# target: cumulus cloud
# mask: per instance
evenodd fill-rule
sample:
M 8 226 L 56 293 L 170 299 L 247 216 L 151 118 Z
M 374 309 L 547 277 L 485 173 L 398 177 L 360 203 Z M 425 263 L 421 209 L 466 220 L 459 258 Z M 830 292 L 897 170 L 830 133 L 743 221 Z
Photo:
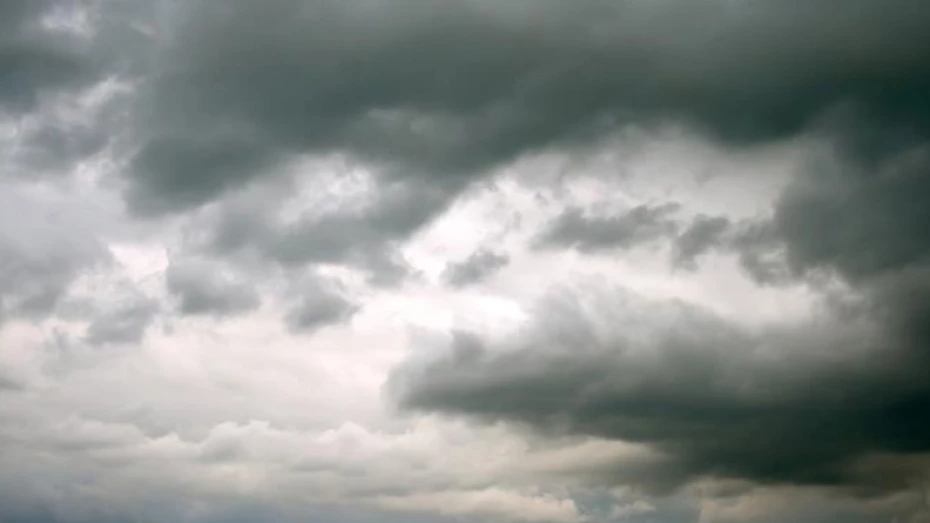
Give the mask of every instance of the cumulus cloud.
M 648 444 L 675 457 L 666 477 L 638 479 L 648 487 L 659 489 L 677 487 L 704 476 L 745 479 L 762 483 L 823 485 L 870 489 L 898 489 L 923 480 L 908 470 L 900 474 L 857 468 L 858 462 L 873 455 L 918 456 L 928 451 L 927 427 L 922 414 L 930 397 L 923 375 L 911 366 L 925 345 L 913 346 L 914 328 L 896 321 L 897 310 L 871 311 L 851 317 L 829 315 L 799 324 L 758 330 L 743 328 L 696 307 L 677 302 L 655 303 L 623 292 L 603 297 L 591 289 L 542 305 L 534 324 L 509 345 L 497 348 L 471 336 L 455 336 L 450 353 L 431 362 L 412 364 L 393 378 L 400 402 L 409 408 L 473 415 L 484 419 L 518 421 L 552 434 L 583 434 Z M 882 309 L 889 307 L 878 300 L 869 305 Z M 885 314 L 889 323 L 874 323 Z

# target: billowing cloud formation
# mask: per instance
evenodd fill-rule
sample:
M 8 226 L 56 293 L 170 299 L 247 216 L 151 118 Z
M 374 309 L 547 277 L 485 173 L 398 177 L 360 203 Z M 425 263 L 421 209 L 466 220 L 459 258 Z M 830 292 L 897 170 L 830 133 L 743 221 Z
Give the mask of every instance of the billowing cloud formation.
M 413 171 L 438 171 L 454 185 L 455 172 L 474 171 L 525 151 L 563 140 L 618 119 L 689 118 L 722 137 L 742 141 L 773 139 L 799 130 L 822 111 L 847 100 L 878 120 L 925 125 L 927 116 L 921 91 L 926 85 L 924 50 L 930 45 L 922 29 L 927 8 L 905 1 L 884 5 L 858 0 L 842 11 L 800 2 L 757 2 L 743 5 L 715 1 L 684 5 L 674 2 L 563 5 L 552 1 L 499 4 L 479 1 L 452 6 L 403 1 L 357 7 L 331 1 L 311 6 L 294 0 L 277 0 L 269 4 L 197 2 L 191 5 L 153 85 L 154 118 L 165 129 L 145 148 L 142 186 L 208 197 L 238 177 L 217 177 L 229 169 L 209 161 L 193 162 L 203 174 L 188 190 L 158 181 L 185 169 L 158 161 L 194 157 L 185 149 L 196 146 L 170 131 L 185 131 L 211 143 L 195 147 L 201 161 L 222 149 L 260 161 L 268 153 L 307 149 L 347 149 L 373 160 L 400 161 Z
M 930 353 L 930 184 L 930 6 L 911 0 L 848 0 L 841 6 L 797 0 L 616 1 L 236 0 L 0 0 L 0 521 L 232 521 L 244 520 L 622 522 L 926 521 L 930 447 L 928 357 Z
M 585 293 L 545 305 L 531 330 L 521 334 L 515 346 L 487 348 L 478 338 L 455 336 L 449 356 L 396 376 L 401 401 L 407 406 L 525 422 L 549 432 L 586 434 L 654 445 L 674 458 L 676 465 L 665 470 L 663 477 L 640 477 L 647 487 L 662 488 L 678 486 L 705 475 L 776 483 L 898 488 L 923 479 L 923 471 L 886 466 L 880 457 L 873 469 L 859 462 L 875 455 L 890 460 L 930 450 L 930 428 L 923 414 L 930 405 L 930 392 L 923 373 L 914 369 L 913 330 L 894 332 L 869 317 L 816 318 L 802 324 L 756 331 L 740 327 L 699 309 L 679 303 L 653 303 L 627 294 L 600 296 L 589 288 Z M 894 318 L 897 311 L 879 311 Z

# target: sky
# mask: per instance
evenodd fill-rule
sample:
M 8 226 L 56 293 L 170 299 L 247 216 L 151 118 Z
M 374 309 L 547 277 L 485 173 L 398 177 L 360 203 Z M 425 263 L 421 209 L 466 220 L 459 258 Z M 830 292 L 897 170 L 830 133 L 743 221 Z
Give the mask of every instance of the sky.
M 914 0 L 0 0 L 0 523 L 836 523 L 929 523 L 930 519 L 930 55 L 930 3 Z

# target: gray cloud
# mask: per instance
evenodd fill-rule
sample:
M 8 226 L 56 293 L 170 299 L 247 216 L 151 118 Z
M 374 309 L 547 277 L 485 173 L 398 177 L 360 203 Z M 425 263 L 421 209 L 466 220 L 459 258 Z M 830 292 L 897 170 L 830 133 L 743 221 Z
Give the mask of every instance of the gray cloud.
M 443 275 L 445 281 L 454 286 L 464 286 L 478 283 L 508 264 L 510 260 L 508 255 L 485 249 L 480 249 L 458 263 L 450 263 L 445 269 Z
M 166 271 L 166 285 L 169 292 L 178 300 L 180 313 L 188 315 L 207 315 L 224 316 L 245 313 L 255 309 L 262 303 L 260 297 L 254 287 L 243 281 L 223 272 L 221 266 L 195 261 L 183 261 L 179 263 L 173 262 Z
M 704 253 L 717 247 L 730 227 L 730 220 L 724 217 L 712 217 L 704 215 L 699 215 L 691 223 L 675 240 L 673 261 L 676 266 L 690 268 L 694 267 L 698 258 Z
M 930 10 L 907 0 L 881 3 L 858 0 L 842 11 L 810 3 L 765 1 L 746 4 L 718 1 L 695 4 L 619 2 L 606 7 L 602 2 L 508 2 L 506 6 L 482 1 L 424 6 L 421 2 L 401 0 L 358 7 L 330 1 L 307 4 L 293 0 L 278 0 L 258 6 L 249 2 L 194 2 L 179 9 L 175 37 L 160 56 L 145 97 L 142 136 L 148 136 L 131 172 L 130 200 L 139 211 L 170 210 L 199 204 L 255 178 L 264 167 L 290 153 L 343 151 L 382 167 L 388 177 L 458 192 L 474 174 L 526 152 L 557 144 L 581 143 L 599 131 L 628 123 L 687 121 L 726 141 L 745 143 L 788 137 L 817 122 L 844 121 L 831 129 L 864 129 L 851 144 L 866 141 L 877 150 L 894 136 L 924 135 L 930 118 L 922 92 L 926 85 L 930 40 L 922 29 Z M 854 120 L 825 111 L 848 101 Z M 876 125 L 889 130 L 870 133 Z
M 622 249 L 657 240 L 674 234 L 678 226 L 669 216 L 678 209 L 678 204 L 668 203 L 659 206 L 643 205 L 633 208 L 622 214 L 607 217 L 585 215 L 580 208 L 569 208 L 553 221 L 536 239 L 536 244 L 541 247 L 574 248 L 582 252 L 593 252 L 610 249 Z
M 271 262 L 285 269 L 294 269 L 309 264 L 337 264 L 350 266 L 363 270 L 372 284 L 386 286 L 396 285 L 413 273 L 397 248 L 397 244 L 417 230 L 427 219 L 440 211 L 447 202 L 444 194 L 435 192 L 428 193 L 405 186 L 395 186 L 383 188 L 375 202 L 357 210 L 340 210 L 324 213 L 305 213 L 294 219 L 285 220 L 273 209 L 266 206 L 261 194 L 256 201 L 250 199 L 231 201 L 212 210 L 193 226 L 191 248 L 222 257 L 237 256 Z
M 94 78 L 89 56 L 84 52 L 80 43 L 60 32 L 43 26 L 41 19 L 56 3 L 40 0 L 4 0 L 0 5 L 0 74 L 0 109 L 18 113 L 33 109 L 41 92 L 79 85 Z
M 97 238 L 81 224 L 79 218 L 57 207 L 54 201 L 46 201 L 10 186 L 4 186 L 0 191 L 0 322 L 6 319 L 19 317 L 35 319 L 42 319 L 53 312 L 76 278 L 85 272 L 108 261 L 108 254 Z
M 867 312 L 824 318 L 796 326 L 755 331 L 734 325 L 700 309 L 680 303 L 656 303 L 623 293 L 605 300 L 591 291 L 573 298 L 552 302 L 541 310 L 534 326 L 506 350 L 489 346 L 474 336 L 455 335 L 450 352 L 434 361 L 409 363 L 394 374 L 391 390 L 406 408 L 472 415 L 483 419 L 519 421 L 551 434 L 584 434 L 649 444 L 667 454 L 674 460 L 632 479 L 626 475 L 613 479 L 621 483 L 632 481 L 662 492 L 705 476 L 742 478 L 761 483 L 835 486 L 869 490 L 900 489 L 920 481 L 921 472 L 868 469 L 859 461 L 872 455 L 911 456 L 930 451 L 930 426 L 923 414 L 930 405 L 930 387 L 913 365 L 913 330 L 892 320 L 901 314 L 875 298 Z M 926 297 L 928 287 L 910 290 Z M 606 334 L 598 330 L 598 324 L 610 326 Z M 914 308 L 925 313 L 924 301 Z
M 101 130 L 92 126 L 79 126 L 67 127 L 51 125 L 46 125 L 36 130 L 28 136 L 22 137 L 21 148 L 13 159 L 15 163 L 20 165 L 21 170 L 29 170 L 29 174 L 34 175 L 38 172 L 66 168 L 78 161 L 102 150 L 108 140 Z
M 85 338 L 88 343 L 95 345 L 124 344 L 137 344 L 141 342 L 149 326 L 158 313 L 160 308 L 157 302 L 140 294 L 134 293 L 106 304 L 104 310 L 98 312 L 87 328 Z
M 290 310 L 286 319 L 288 327 L 295 332 L 305 332 L 312 333 L 328 325 L 348 321 L 361 307 L 348 297 L 335 283 L 314 277 L 307 280 L 301 286 L 296 305 Z
M 835 162 L 816 165 L 797 179 L 787 190 L 777 205 L 773 224 L 779 237 L 787 244 L 789 264 L 797 273 L 818 268 L 833 268 L 849 279 L 858 281 L 892 273 L 908 267 L 925 266 L 930 262 L 930 232 L 924 224 L 930 223 L 930 209 L 925 203 L 930 195 L 930 148 L 926 146 L 906 151 L 883 162 L 875 169 L 865 171 L 858 166 Z
M 684 125 L 728 149 L 811 136 L 834 146 L 829 160 L 799 172 L 767 216 L 745 222 L 704 216 L 681 228 L 670 217 L 675 208 L 650 205 L 602 218 L 570 208 L 539 237 L 540 246 L 595 252 L 671 240 L 673 263 L 689 268 L 714 249 L 733 255 L 759 284 L 805 283 L 813 293 L 834 276 L 847 288 L 821 321 L 755 331 L 689 306 L 628 300 L 627 316 L 598 319 L 621 306 L 606 298 L 593 313 L 580 298 L 542 309 L 536 325 L 505 351 L 478 337 L 458 336 L 446 358 L 399 371 L 393 380 L 404 406 L 527 424 L 546 434 L 590 435 L 646 443 L 668 458 L 591 479 L 599 484 L 637 482 L 662 492 L 703 476 L 741 477 L 760 483 L 829 485 L 870 493 L 908 487 L 927 478 L 915 456 L 929 451 L 927 367 L 930 343 L 930 289 L 927 145 L 930 141 L 930 4 L 909 0 L 847 0 L 842 6 L 799 0 L 728 1 L 468 0 L 463 2 L 298 0 L 154 2 L 0 0 L 0 158 L 0 323 L 22 319 L 36 324 L 58 312 L 76 281 L 111 260 L 106 244 L 80 215 L 45 194 L 119 191 L 130 213 L 164 238 L 127 236 L 126 264 L 150 266 L 146 242 L 173 237 L 175 224 L 187 227 L 183 255 L 208 257 L 253 275 L 271 269 L 290 278 L 319 264 L 360 268 L 374 285 L 396 285 L 413 273 L 401 254 L 404 242 L 448 208 L 463 191 L 523 154 L 585 148 L 618 129 Z M 249 506 L 202 515 L 177 492 L 123 515 L 132 501 L 104 499 L 86 477 L 113 478 L 76 462 L 49 460 L 40 471 L 0 466 L 0 521 L 215 520 L 274 519 L 278 512 Z M 254 309 L 260 300 L 249 283 L 180 263 L 169 268 L 165 284 L 184 314 L 232 315 Z M 287 170 L 304 155 L 341 156 L 372 171 L 371 202 L 359 208 L 310 204 L 288 188 L 325 174 L 311 169 Z M 140 342 L 158 313 L 157 303 L 133 296 L 94 308 L 84 339 L 95 344 Z M 346 291 L 318 283 L 294 289 L 285 321 L 295 333 L 349 320 L 361 305 Z M 138 439 L 139 448 L 185 446 L 195 416 L 239 416 L 207 402 L 181 415 L 147 397 L 116 411 L 137 409 L 176 439 Z M 91 395 L 106 362 L 98 355 L 47 395 L 74 411 L 99 409 Z M 64 103 L 107 78 L 126 82 L 127 92 L 100 114 Z M 446 268 L 447 283 L 475 283 L 507 261 L 487 250 Z M 237 365 L 204 367 L 205 378 L 240 392 L 249 389 Z M 76 31 L 47 23 L 71 8 L 84 13 Z M 37 379 L 53 354 L 16 360 Z M 40 462 L 16 446 L 1 459 Z M 74 178 L 34 181 L 45 172 L 74 172 Z M 103 151 L 102 163 L 77 170 L 80 161 Z M 171 350 L 149 355 L 171 370 Z M 288 387 L 277 368 L 261 379 Z M 134 369 L 161 394 L 165 382 Z M 0 379 L 0 389 L 19 388 L 18 376 Z M 248 413 L 271 418 L 276 414 L 262 404 Z M 0 442 L 9 445 L 12 423 L 0 428 Z M 828 516 L 850 521 L 858 508 Z
M 720 0 L 687 5 L 676 2 L 574 2 L 570 8 L 557 1 L 492 3 L 481 0 L 426 6 L 412 0 L 351 6 L 343 3 L 276 0 L 258 5 L 242 0 L 222 3 L 199 1 L 176 7 L 168 19 L 173 38 L 157 47 L 136 110 L 140 148 L 127 171 L 127 200 L 134 212 L 149 216 L 195 208 L 269 177 L 275 168 L 300 153 L 344 154 L 371 167 L 377 174 L 375 210 L 363 217 L 332 217 L 305 221 L 282 230 L 249 225 L 252 234 L 238 239 L 290 264 L 336 259 L 362 265 L 391 258 L 389 244 L 426 224 L 476 178 L 522 154 L 551 147 L 585 146 L 601 135 L 627 125 L 684 123 L 732 146 L 778 140 L 812 130 L 834 137 L 845 155 L 864 162 L 887 155 L 927 138 L 930 110 L 922 93 L 929 85 L 930 40 L 923 31 L 930 9 L 906 0 L 883 2 L 856 0 L 842 11 L 801 1 L 736 3 Z M 578 246 L 592 248 L 628 240 L 606 232 L 609 223 L 583 225 L 581 217 L 564 217 L 565 241 L 573 226 L 590 237 Z M 394 206 L 390 193 L 400 188 L 408 205 Z M 763 259 L 746 258 L 761 275 L 767 268 Z

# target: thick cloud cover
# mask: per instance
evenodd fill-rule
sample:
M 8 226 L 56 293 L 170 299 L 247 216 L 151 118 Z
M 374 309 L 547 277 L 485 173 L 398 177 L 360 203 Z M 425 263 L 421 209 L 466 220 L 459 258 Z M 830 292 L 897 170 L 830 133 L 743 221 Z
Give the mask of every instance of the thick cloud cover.
M 703 475 L 771 483 L 805 484 L 894 489 L 925 480 L 925 471 L 886 464 L 880 457 L 872 468 L 857 462 L 876 455 L 892 460 L 930 451 L 930 428 L 925 413 L 930 405 L 930 392 L 924 371 L 914 368 L 911 325 L 897 332 L 866 314 L 849 317 L 817 317 L 802 324 L 756 331 L 735 325 L 700 309 L 680 303 L 656 303 L 628 294 L 599 296 L 589 288 L 582 295 L 564 297 L 542 307 L 535 324 L 511 346 L 487 348 L 480 339 L 461 334 L 454 337 L 447 357 L 398 373 L 395 384 L 402 403 L 412 408 L 464 413 L 492 419 L 520 421 L 553 433 L 585 434 L 651 444 L 669 454 L 675 463 L 658 477 L 644 476 L 638 479 L 651 488 L 676 487 Z M 878 310 L 878 314 L 896 318 L 900 311 Z
M 139 212 L 163 212 L 197 205 L 244 184 L 295 153 L 342 151 L 378 167 L 384 177 L 412 183 L 415 191 L 455 193 L 488 168 L 544 146 L 578 144 L 598 133 L 631 123 L 649 125 L 669 121 L 691 123 L 728 142 L 743 144 L 787 137 L 810 126 L 841 132 L 857 157 L 879 156 L 925 134 L 930 120 L 925 95 L 930 44 L 922 25 L 930 15 L 926 6 L 905 0 L 885 3 L 857 0 L 842 8 L 805 2 L 619 2 L 606 7 L 602 2 L 509 2 L 505 5 L 482 1 L 448 4 L 399 1 L 354 6 L 338 2 L 305 3 L 294 0 L 276 0 L 269 3 L 200 1 L 184 6 L 175 16 L 181 20 L 156 58 L 139 119 L 144 142 L 130 172 L 129 200 Z M 421 214 L 415 226 L 434 215 L 434 209 Z
M 927 521 L 926 490 L 930 484 L 930 205 L 930 3 L 910 0 L 752 1 L 343 0 L 0 0 L 0 521 L 102 521 L 385 520 L 640 521 Z
M 200 201 L 245 178 L 271 154 L 310 149 L 346 149 L 373 161 L 401 162 L 405 176 L 420 177 L 424 171 L 455 187 L 462 172 L 474 172 L 525 151 L 582 135 L 618 120 L 690 119 L 723 138 L 741 142 L 778 138 L 800 130 L 834 105 L 845 101 L 861 108 L 865 119 L 912 128 L 927 125 L 925 98 L 928 38 L 923 30 L 928 8 L 906 0 L 887 4 L 858 0 L 841 9 L 807 2 L 661 2 L 576 3 L 569 7 L 556 1 L 496 3 L 479 1 L 453 5 L 402 1 L 354 6 L 332 1 L 311 5 L 292 0 L 277 0 L 268 4 L 192 2 L 174 41 L 170 42 L 151 89 L 153 136 L 139 158 L 139 187 L 187 203 Z M 192 168 L 203 173 L 194 180 L 180 174 Z M 225 164 L 239 158 L 233 171 Z
M 73 281 L 84 271 L 107 262 L 108 253 L 88 225 L 74 219 L 73 211 L 54 199 L 7 185 L 0 189 L 0 322 L 17 317 L 43 318 L 53 312 Z

